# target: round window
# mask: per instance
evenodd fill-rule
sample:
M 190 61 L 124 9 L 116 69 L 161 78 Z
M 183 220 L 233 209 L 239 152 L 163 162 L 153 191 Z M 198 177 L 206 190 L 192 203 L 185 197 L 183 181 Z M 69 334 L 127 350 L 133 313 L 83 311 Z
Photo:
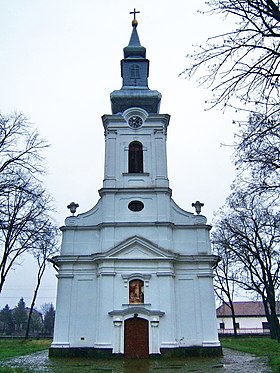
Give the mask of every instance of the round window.
M 132 211 L 136 212 L 140 211 L 144 208 L 144 204 L 140 201 L 132 201 L 128 204 L 128 208 Z

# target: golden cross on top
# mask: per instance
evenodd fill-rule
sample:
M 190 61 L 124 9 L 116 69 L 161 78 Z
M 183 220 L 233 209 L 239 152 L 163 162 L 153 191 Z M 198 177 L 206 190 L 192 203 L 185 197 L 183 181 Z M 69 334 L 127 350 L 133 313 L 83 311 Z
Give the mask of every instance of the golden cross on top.
M 134 15 L 134 20 L 136 20 L 136 14 L 139 13 L 140 13 L 140 11 L 136 11 L 135 7 L 134 9 L 135 10 L 129 13 Z

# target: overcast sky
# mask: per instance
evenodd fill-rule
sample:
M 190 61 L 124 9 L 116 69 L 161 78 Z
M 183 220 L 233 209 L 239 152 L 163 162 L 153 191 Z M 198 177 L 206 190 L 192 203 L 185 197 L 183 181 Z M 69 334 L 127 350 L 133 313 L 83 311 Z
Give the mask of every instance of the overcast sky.
M 132 29 L 130 12 L 134 7 L 141 12 L 137 17 L 139 22 L 138 31 L 141 43 L 147 50 L 147 57 L 150 61 L 149 87 L 162 93 L 161 113 L 171 114 L 167 140 L 169 180 L 175 202 L 184 209 L 193 212 L 192 202 L 199 200 L 205 204 L 202 212 L 211 224 L 214 212 L 222 205 L 230 190 L 230 185 L 234 177 L 234 168 L 231 162 L 232 148 L 221 144 L 232 145 L 234 128 L 232 124 L 234 112 L 223 113 L 219 110 L 206 111 L 205 100 L 211 96 L 211 90 L 198 88 L 195 80 L 190 81 L 179 75 L 187 64 L 186 55 L 192 51 L 194 44 L 201 44 L 209 37 L 224 31 L 226 24 L 221 18 L 199 14 L 198 10 L 206 9 L 203 0 L 190 1 L 180 0 L 0 0 L 0 88 L 0 109 L 4 114 L 15 110 L 23 112 L 51 145 L 47 152 L 48 172 L 46 184 L 55 201 L 58 225 L 63 225 L 65 217 L 69 214 L 66 206 L 72 201 L 79 203 L 78 213 L 85 212 L 95 205 L 99 197 L 98 191 L 103 185 L 104 139 L 101 115 L 110 113 L 110 92 L 121 87 L 120 62 L 123 56 L 123 48 L 128 44 Z M 36 269 L 27 258 L 10 276 L 0 297 L 0 309 L 7 303 L 13 307 L 22 295 L 28 306 L 32 295 Z M 55 302 L 56 282 L 54 269 L 48 268 L 36 305 L 47 302 Z

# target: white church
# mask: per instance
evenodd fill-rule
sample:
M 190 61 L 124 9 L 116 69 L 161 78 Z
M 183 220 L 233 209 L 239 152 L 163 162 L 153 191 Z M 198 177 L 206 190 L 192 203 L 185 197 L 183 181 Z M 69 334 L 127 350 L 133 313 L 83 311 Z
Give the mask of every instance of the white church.
M 211 253 L 209 234 L 210 228 L 204 216 L 200 215 L 201 203 L 195 202 L 196 214 L 183 210 L 172 200 L 167 172 L 166 141 L 170 115 L 159 113 L 161 98 L 159 91 L 148 89 L 149 61 L 146 57 L 146 49 L 140 44 L 134 10 L 131 37 L 128 46 L 124 48 L 124 57 L 121 64 L 122 88 L 110 94 L 112 113 L 103 115 L 102 120 L 105 133 L 105 159 L 103 187 L 99 190 L 100 198 L 96 205 L 87 212 L 75 215 L 76 203 L 69 205 L 74 215 L 67 217 L 62 229 L 63 237 L 60 255 L 53 259 L 58 269 L 57 305 L 54 336 L 49 356 L 73 356 L 145 358 L 153 356 L 220 355 L 221 351 L 217 330 L 212 268 L 218 258 Z

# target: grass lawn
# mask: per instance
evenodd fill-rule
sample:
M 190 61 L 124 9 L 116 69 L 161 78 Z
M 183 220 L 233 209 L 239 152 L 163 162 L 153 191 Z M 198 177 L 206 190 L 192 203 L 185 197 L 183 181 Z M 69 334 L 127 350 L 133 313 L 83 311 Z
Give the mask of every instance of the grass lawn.
M 237 350 L 254 354 L 258 356 L 268 356 L 271 368 L 272 368 L 274 373 L 280 373 L 280 344 L 276 341 L 269 338 L 265 338 L 261 337 L 260 338 L 254 337 L 241 338 L 229 338 L 221 339 L 222 346 L 225 347 Z
M 280 344 L 269 338 L 246 337 L 248 338 L 222 338 L 221 341 L 223 347 L 225 347 L 237 350 L 254 354 L 260 356 L 268 356 L 270 364 L 274 373 L 280 373 Z M 48 349 L 51 343 L 50 339 L 31 340 L 5 339 L 0 339 L 0 361 L 5 359 L 29 354 L 38 351 Z M 0 368 L 0 372 L 9 372 L 8 368 Z M 17 372 L 21 372 L 21 368 L 18 368 Z M 14 372 L 16 370 L 10 370 Z
M 34 339 L 30 340 L 12 339 L 0 339 L 0 361 L 9 358 L 25 355 L 31 353 L 48 349 L 51 343 L 51 339 L 37 339 L 39 340 Z

